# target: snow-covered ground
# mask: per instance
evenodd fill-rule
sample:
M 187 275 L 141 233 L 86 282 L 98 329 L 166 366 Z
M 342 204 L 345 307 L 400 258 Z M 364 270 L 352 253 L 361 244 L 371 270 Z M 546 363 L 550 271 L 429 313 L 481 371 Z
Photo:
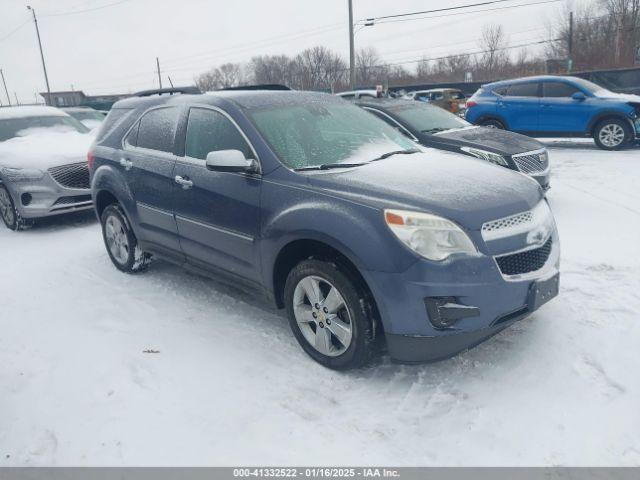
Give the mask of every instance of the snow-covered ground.
M 477 348 L 442 363 L 418 366 L 398 366 L 384 359 L 377 365 L 352 373 L 335 373 L 314 363 L 298 347 L 283 316 L 248 297 L 159 261 L 144 275 L 130 276 L 119 273 L 110 263 L 102 243 L 98 224 L 88 215 L 45 221 L 31 230 L 17 234 L 0 227 L 0 465 L 215 465 L 254 464 L 533 465 L 640 465 L 640 150 L 609 154 L 584 143 L 552 142 L 553 186 L 549 196 L 559 224 L 563 250 L 561 295 L 540 311 Z

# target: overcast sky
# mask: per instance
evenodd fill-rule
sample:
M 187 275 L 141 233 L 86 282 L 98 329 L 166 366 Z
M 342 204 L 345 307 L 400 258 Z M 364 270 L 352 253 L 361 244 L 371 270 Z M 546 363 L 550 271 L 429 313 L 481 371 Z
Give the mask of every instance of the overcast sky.
M 305 48 L 321 44 L 348 56 L 347 0 L 0 0 L 0 66 L 4 71 L 11 97 L 16 93 L 22 102 L 34 102 L 34 92 L 45 91 L 45 86 L 34 27 L 26 4 L 32 5 L 36 10 L 52 90 L 82 89 L 87 94 L 132 92 L 141 89 L 157 87 L 155 56 L 160 58 L 164 84 L 168 74 L 176 85 L 192 84 L 194 76 L 216 65 L 231 61 L 245 61 L 258 54 L 293 54 Z M 562 0 L 561 2 L 479 13 L 434 18 L 366 27 L 356 34 L 356 47 L 375 46 L 386 61 L 396 62 L 477 50 L 483 24 L 498 23 L 503 25 L 511 43 L 519 44 L 547 38 L 546 26 L 570 3 L 589 0 Z M 355 19 L 440 8 L 479 2 L 484 0 L 354 0 Z M 514 0 L 492 8 L 535 2 L 544 0 Z M 0 99 L 6 104 L 4 90 L 0 89 Z M 71 13 L 88 9 L 96 10 L 81 13 Z

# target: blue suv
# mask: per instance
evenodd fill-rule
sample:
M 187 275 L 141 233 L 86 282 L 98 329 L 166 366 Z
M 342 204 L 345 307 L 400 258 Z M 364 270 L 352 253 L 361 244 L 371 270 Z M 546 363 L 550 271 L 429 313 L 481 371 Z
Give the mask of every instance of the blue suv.
M 466 119 L 475 124 L 511 130 L 533 136 L 593 137 L 599 147 L 606 150 L 616 150 L 629 145 L 640 139 L 640 96 L 613 93 L 589 81 L 575 77 L 539 76 L 492 83 L 485 85 L 473 95 L 467 103 Z
M 537 309 L 558 294 L 559 243 L 553 216 L 537 181 L 479 159 L 423 148 L 371 114 L 332 95 L 289 91 L 226 91 L 200 95 L 182 94 L 170 89 L 171 95 L 150 95 L 118 101 L 103 124 L 89 155 L 93 203 L 101 223 L 105 247 L 115 267 L 128 274 L 146 269 L 153 255 L 244 289 L 286 309 L 291 329 L 303 349 L 315 360 L 330 368 L 343 369 L 361 366 L 385 343 L 392 358 L 406 363 L 442 359 L 477 344 Z

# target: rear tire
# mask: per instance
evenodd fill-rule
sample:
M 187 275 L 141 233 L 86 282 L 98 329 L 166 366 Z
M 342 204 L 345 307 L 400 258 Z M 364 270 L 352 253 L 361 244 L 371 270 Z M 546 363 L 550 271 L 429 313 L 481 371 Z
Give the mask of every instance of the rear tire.
M 627 122 L 618 118 L 612 117 L 601 121 L 597 124 L 594 130 L 593 137 L 596 144 L 600 149 L 611 151 L 620 149 L 630 144 L 633 138 L 633 132 Z
M 340 269 L 335 263 L 314 259 L 303 261 L 291 270 L 287 278 L 284 291 L 284 300 L 292 332 L 303 349 L 308 355 L 325 367 L 337 370 L 345 370 L 361 367 L 371 359 L 374 353 L 375 321 L 372 314 L 373 309 L 368 295 L 356 278 L 345 269 Z
M 123 211 L 118 204 L 113 204 L 106 207 L 101 216 L 102 231 L 106 249 L 113 264 L 121 271 L 127 273 L 137 273 L 146 270 L 151 260 L 151 254 L 142 251 L 139 247 L 137 240 Z
M 0 184 L 0 216 L 7 228 L 13 231 L 18 231 L 30 227 L 33 221 L 22 218 L 15 205 L 8 189 L 2 184 Z
M 499 129 L 506 130 L 506 127 L 504 123 L 497 119 L 493 118 L 482 119 L 477 125 L 493 128 Z

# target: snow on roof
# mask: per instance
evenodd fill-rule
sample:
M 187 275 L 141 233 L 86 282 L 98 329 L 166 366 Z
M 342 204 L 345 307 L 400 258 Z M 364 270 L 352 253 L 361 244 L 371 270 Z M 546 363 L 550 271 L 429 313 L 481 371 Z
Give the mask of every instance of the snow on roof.
M 13 107 L 4 107 L 0 108 L 0 120 L 18 118 L 48 116 L 67 116 L 69 115 L 57 108 L 48 106 L 17 106 Z

